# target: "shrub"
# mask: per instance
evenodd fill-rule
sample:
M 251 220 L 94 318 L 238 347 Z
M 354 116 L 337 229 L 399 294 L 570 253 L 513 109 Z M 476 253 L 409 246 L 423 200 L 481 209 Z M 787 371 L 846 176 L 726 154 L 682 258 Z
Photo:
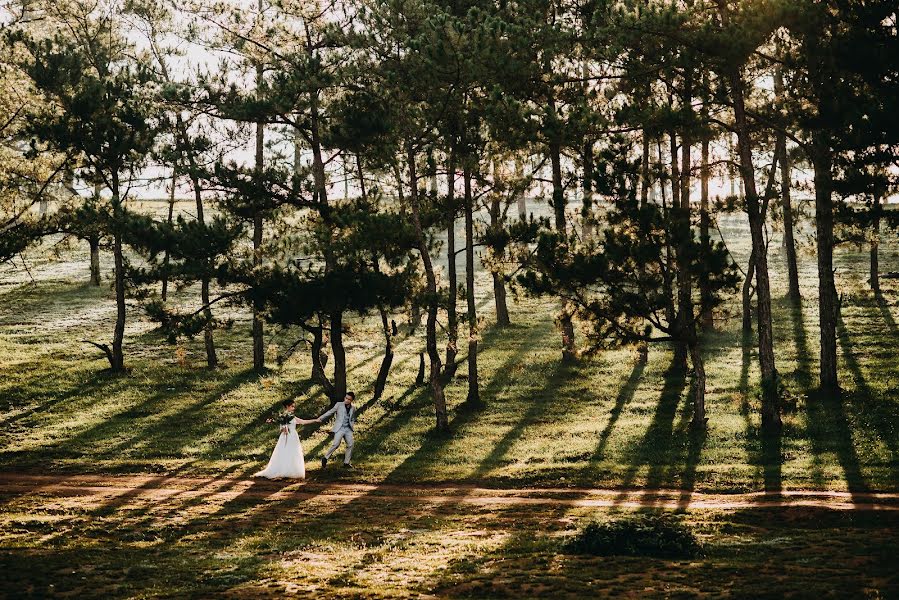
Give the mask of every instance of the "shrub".
M 671 515 L 662 514 L 658 515 L 641 515 L 608 522 L 591 522 L 565 545 L 565 549 L 568 553 L 601 556 L 642 556 L 662 558 L 692 558 L 702 555 L 701 546 L 692 532 L 685 524 Z

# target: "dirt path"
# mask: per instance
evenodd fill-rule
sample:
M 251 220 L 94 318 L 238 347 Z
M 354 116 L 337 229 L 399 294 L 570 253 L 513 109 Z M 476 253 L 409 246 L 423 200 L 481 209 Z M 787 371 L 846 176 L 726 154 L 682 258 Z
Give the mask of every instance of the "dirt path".
M 225 501 L 236 498 L 257 498 L 262 501 L 293 499 L 299 500 L 324 497 L 342 500 L 398 501 L 508 506 L 521 505 L 550 505 L 580 507 L 597 507 L 689 509 L 717 509 L 721 510 L 772 507 L 815 507 L 843 510 L 899 511 L 899 493 L 860 493 L 825 491 L 794 491 L 715 494 L 673 489 L 661 490 L 630 490 L 574 488 L 526 488 L 512 489 L 486 488 L 470 485 L 437 484 L 433 485 L 363 484 L 340 482 L 300 482 L 296 483 L 236 478 L 129 475 L 41 475 L 0 473 L 0 505 L 12 497 L 43 495 L 84 497 L 86 501 L 103 501 L 113 498 L 156 501 L 185 500 L 195 497 L 205 497 Z

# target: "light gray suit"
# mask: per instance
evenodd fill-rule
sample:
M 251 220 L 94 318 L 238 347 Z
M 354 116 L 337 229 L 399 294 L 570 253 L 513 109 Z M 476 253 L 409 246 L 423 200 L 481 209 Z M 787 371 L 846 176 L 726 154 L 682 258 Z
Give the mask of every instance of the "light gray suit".
M 339 446 L 342 440 L 345 441 L 345 448 L 344 463 L 349 464 L 351 460 L 354 440 L 353 435 L 355 416 L 355 408 L 352 404 L 348 410 L 344 401 L 339 401 L 333 407 L 321 415 L 318 420 L 322 421 L 332 415 L 336 415 L 331 431 L 334 433 L 334 439 L 330 447 L 324 457 L 329 459 Z

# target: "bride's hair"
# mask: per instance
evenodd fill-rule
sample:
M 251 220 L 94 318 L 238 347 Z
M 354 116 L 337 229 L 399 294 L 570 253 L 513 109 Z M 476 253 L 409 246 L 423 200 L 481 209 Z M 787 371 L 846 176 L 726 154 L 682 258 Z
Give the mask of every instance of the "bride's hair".
M 282 404 L 285 409 L 292 405 L 295 405 L 295 401 L 291 399 L 287 399 L 282 402 Z

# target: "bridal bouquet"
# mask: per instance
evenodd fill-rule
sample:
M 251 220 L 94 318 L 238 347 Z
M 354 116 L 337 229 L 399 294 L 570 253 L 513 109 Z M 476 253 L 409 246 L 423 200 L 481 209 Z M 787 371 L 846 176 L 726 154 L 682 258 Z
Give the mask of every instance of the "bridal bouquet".
M 280 412 L 273 415 L 273 416 L 266 420 L 267 423 L 278 423 L 281 427 L 285 427 L 291 423 L 294 418 L 294 414 L 291 412 Z

